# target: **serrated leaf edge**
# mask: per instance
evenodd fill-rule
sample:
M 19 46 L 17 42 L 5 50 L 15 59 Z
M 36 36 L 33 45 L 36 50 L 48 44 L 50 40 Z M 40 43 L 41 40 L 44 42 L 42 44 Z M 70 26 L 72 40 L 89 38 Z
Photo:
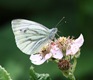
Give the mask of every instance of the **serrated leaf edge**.
M 8 80 L 12 80 L 9 73 L 4 69 L 6 68 L 3 68 L 0 64 L 0 69 L 2 69 L 8 77 L 10 79 Z

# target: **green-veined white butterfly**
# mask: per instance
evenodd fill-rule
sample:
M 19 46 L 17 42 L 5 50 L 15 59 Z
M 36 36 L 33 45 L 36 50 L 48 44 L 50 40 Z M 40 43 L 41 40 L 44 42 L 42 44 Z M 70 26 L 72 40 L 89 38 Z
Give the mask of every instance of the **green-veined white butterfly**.
M 48 28 L 36 22 L 23 19 L 16 19 L 12 21 L 12 26 L 13 32 L 15 36 L 15 40 L 18 48 L 24 53 L 29 55 L 33 54 L 38 53 L 43 46 L 47 43 L 51 41 L 53 38 L 54 40 L 55 35 L 57 32 L 57 28 L 48 29 Z

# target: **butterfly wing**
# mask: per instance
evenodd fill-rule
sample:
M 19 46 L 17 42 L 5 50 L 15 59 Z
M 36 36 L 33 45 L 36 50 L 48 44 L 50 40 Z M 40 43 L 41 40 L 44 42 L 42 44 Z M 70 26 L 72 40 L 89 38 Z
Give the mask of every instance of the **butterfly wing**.
M 42 25 L 33 21 L 26 20 L 22 19 L 15 19 L 17 20 L 13 20 L 12 23 L 12 28 L 15 36 L 15 40 L 18 48 L 23 52 L 29 55 L 32 54 L 34 54 L 38 52 L 42 47 L 43 45 L 44 47 L 44 43 L 45 44 L 49 41 L 50 41 L 48 38 L 50 31 L 49 29 Z

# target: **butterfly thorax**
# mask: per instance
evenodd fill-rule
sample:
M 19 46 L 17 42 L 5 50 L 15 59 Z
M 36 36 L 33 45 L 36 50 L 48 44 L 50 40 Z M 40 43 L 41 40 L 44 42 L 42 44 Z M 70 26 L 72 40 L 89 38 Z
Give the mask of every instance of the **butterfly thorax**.
M 57 32 L 57 28 L 53 28 L 51 29 L 50 30 L 49 39 L 52 39 L 50 40 L 54 39 L 55 35 Z

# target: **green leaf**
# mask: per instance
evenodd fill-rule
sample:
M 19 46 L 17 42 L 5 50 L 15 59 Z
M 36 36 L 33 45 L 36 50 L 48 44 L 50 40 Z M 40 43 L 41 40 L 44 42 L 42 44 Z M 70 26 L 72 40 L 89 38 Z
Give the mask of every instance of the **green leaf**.
M 0 66 L 0 80 L 12 80 L 9 74 L 4 68 Z
M 31 66 L 30 69 L 30 80 L 51 80 L 50 76 L 48 75 L 50 74 L 41 74 L 37 73 L 34 71 L 34 67 Z

